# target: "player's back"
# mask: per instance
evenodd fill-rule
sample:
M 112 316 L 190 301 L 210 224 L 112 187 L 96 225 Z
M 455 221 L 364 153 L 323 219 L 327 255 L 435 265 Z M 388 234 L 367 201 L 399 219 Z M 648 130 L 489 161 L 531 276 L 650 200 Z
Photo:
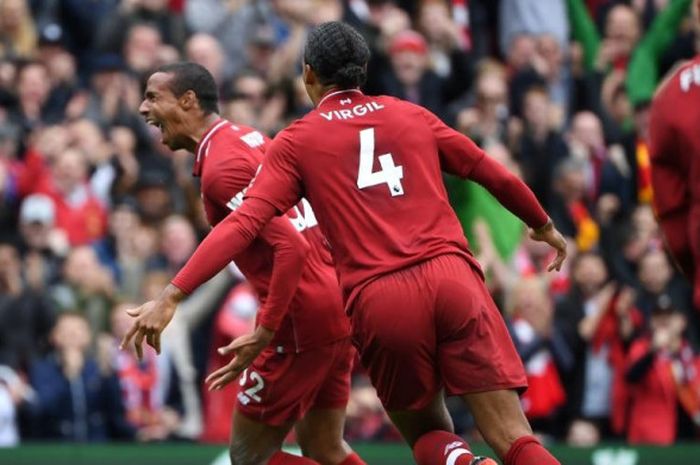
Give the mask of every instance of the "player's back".
M 305 199 L 287 213 L 287 219 L 306 240 L 310 246 L 303 271 L 288 313 L 276 334 L 272 344 L 296 351 L 316 346 L 349 335 L 349 324 L 343 314 L 337 279 L 327 244 L 317 225 L 313 211 Z M 202 196 L 208 220 L 214 226 L 242 203 L 243 194 L 253 178 L 264 157 L 264 150 L 269 140 L 253 128 L 220 120 L 224 124 L 210 135 L 205 136 L 197 154 L 195 174 L 202 174 Z M 247 249 L 235 257 L 235 262 L 263 300 L 267 298 L 274 264 L 274 249 L 264 239 L 256 238 Z
M 391 97 L 369 97 L 357 91 L 344 91 L 328 95 L 315 110 L 280 135 L 296 148 L 296 157 L 306 196 L 313 206 L 324 234 L 330 241 L 346 299 L 350 299 L 362 284 L 377 276 L 405 267 L 444 253 L 460 253 L 472 260 L 461 226 L 449 203 L 442 179 L 441 159 L 431 119 L 436 117 L 419 107 Z
M 696 268 L 700 258 L 700 55 L 692 60 L 682 65 L 665 80 L 658 89 L 651 106 L 649 128 L 653 194 L 655 210 L 669 249 L 680 267 L 688 278 L 697 280 Z M 695 300 L 700 304 L 700 283 L 695 283 Z
M 664 189 L 656 189 L 654 195 L 659 215 L 662 216 L 689 202 L 700 205 L 700 55 L 680 67 L 661 85 L 652 103 L 650 125 L 651 158 L 655 166 L 668 167 L 678 173 L 682 173 L 686 182 L 682 184 L 674 182 L 665 183 Z

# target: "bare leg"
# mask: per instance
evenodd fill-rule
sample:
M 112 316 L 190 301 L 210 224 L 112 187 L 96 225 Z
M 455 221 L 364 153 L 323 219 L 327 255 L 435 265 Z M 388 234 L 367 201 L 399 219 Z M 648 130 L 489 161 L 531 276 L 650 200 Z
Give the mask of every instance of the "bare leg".
M 463 397 L 474 417 L 478 428 L 486 441 L 499 457 L 503 460 L 514 442 L 521 437 L 532 435 L 532 431 L 521 407 L 517 393 L 513 390 L 498 390 L 464 395 Z
M 233 417 L 232 437 L 230 447 L 231 465 L 264 465 L 275 453 L 279 451 L 286 436 L 292 427 L 291 423 L 280 426 L 272 426 L 254 421 L 235 411 Z
M 324 465 L 337 465 L 343 462 L 352 451 L 350 447 L 343 439 L 345 411 L 340 409 L 311 409 L 296 425 L 297 439 L 304 455 Z
M 446 407 L 442 393 L 439 393 L 429 405 L 419 410 L 404 410 L 388 412 L 389 417 L 412 449 L 419 437 L 429 432 L 437 430 L 449 432 L 454 432 L 454 427 Z

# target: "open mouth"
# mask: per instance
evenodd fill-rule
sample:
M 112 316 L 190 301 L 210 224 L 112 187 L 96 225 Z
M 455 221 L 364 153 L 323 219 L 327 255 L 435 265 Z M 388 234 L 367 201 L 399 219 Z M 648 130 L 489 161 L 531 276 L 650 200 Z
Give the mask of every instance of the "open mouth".
M 158 128 L 162 133 L 164 128 L 162 123 L 154 119 L 148 119 L 146 120 L 147 124 L 148 124 L 157 128 Z

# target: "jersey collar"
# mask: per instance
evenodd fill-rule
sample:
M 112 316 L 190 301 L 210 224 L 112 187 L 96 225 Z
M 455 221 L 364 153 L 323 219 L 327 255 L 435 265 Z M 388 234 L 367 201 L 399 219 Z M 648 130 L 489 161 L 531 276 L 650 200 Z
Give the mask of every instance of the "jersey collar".
M 348 93 L 355 93 L 363 95 L 362 91 L 358 89 L 344 89 L 342 90 L 338 90 L 327 93 L 323 96 L 316 108 L 320 108 L 325 102 L 337 96 Z
M 198 144 L 195 149 L 195 154 L 196 156 L 193 168 L 193 175 L 197 177 L 201 175 L 202 167 L 208 148 L 208 143 L 213 135 L 228 123 L 228 121 L 222 118 L 218 118 L 207 130 Z

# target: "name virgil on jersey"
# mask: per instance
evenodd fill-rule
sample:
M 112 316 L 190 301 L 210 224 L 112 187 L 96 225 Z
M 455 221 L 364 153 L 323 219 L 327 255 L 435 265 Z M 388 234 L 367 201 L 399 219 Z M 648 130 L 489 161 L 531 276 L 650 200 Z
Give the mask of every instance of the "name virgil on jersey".
M 384 105 L 373 101 L 353 106 L 352 108 L 333 110 L 326 112 L 318 112 L 326 121 L 354 119 L 356 117 L 361 117 L 374 112 L 384 109 Z M 351 98 L 340 100 L 341 105 L 348 105 L 352 103 Z

